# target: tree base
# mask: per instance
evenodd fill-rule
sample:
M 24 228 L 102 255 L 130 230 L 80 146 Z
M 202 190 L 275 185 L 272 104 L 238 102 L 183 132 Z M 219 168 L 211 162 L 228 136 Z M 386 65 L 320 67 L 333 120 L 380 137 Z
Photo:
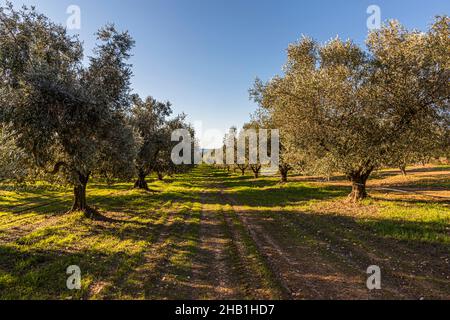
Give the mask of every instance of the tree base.
M 351 182 L 352 182 L 352 192 L 349 194 L 348 199 L 351 202 L 355 203 L 360 201 L 368 197 L 368 195 L 366 189 L 366 183 L 374 167 L 371 167 L 362 172 L 361 171 L 359 171 L 351 173 L 347 176 L 349 177 Z
M 138 189 L 149 190 L 148 185 L 145 179 L 145 177 L 139 177 L 137 181 L 135 182 L 134 187 L 136 189 Z
M 368 196 L 365 186 L 356 185 L 356 187 L 354 184 L 352 191 L 348 196 L 348 201 L 354 203 L 358 202 L 367 198 Z
M 93 220 L 100 220 L 100 217 L 104 217 L 94 208 L 88 207 L 83 209 L 71 207 L 73 208 L 66 213 L 82 212 L 86 218 Z
M 147 191 L 149 191 L 148 185 L 147 184 L 141 185 L 143 184 L 138 184 L 136 183 L 133 188 L 135 189 L 139 189 Z

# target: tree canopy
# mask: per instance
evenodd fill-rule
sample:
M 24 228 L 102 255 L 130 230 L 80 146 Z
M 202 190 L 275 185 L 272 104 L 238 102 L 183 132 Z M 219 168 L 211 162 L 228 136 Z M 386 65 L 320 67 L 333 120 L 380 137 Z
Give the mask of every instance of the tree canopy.
M 269 113 L 274 125 L 282 130 L 282 134 L 295 144 L 297 149 L 308 154 L 310 159 L 328 159 L 336 169 L 344 173 L 353 184 L 351 199 L 358 200 L 366 196 L 365 184 L 373 170 L 397 157 L 404 149 L 398 145 L 414 144 L 425 136 L 442 137 L 449 129 L 449 57 L 450 47 L 449 28 L 450 18 L 438 16 L 427 33 L 407 30 L 394 20 L 379 30 L 371 32 L 368 38 L 366 51 L 349 40 L 334 39 L 322 45 L 306 37 L 288 47 L 288 60 L 284 68 L 284 74 L 274 78 L 267 83 L 256 82 L 252 92 L 253 98 Z
M 75 198 L 72 210 L 87 210 L 86 186 L 90 176 L 95 170 L 127 170 L 132 163 L 132 148 L 123 147 L 133 145 L 131 129 L 125 122 L 125 111 L 129 109 L 129 100 L 131 68 L 127 61 L 134 43 L 128 32 L 118 32 L 113 25 L 108 25 L 98 31 L 97 36 L 98 43 L 87 67 L 82 66 L 82 43 L 75 37 L 69 36 L 64 28 L 51 22 L 48 18 L 32 9 L 23 8 L 17 11 L 11 5 L 0 9 L 0 75 L 2 79 L 1 92 L 3 121 L 10 124 L 18 147 L 33 157 L 35 164 L 41 167 L 51 167 L 54 174 L 62 169 L 68 181 L 74 185 Z M 109 164 L 101 169 L 101 164 Z

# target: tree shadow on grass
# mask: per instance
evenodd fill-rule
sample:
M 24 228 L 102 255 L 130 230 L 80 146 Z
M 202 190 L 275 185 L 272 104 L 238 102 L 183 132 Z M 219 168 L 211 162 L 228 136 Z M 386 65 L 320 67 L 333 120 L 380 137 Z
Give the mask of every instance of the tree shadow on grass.
M 305 202 L 313 200 L 329 200 L 334 199 L 348 195 L 350 191 L 350 188 L 329 186 L 325 187 L 318 187 L 292 184 L 278 188 L 254 189 L 244 189 L 233 192 L 236 196 L 240 205 L 250 204 L 249 205 L 277 206 L 292 205 L 301 202 Z
M 66 283 L 67 279 L 70 275 L 66 274 L 67 267 L 73 265 L 79 266 L 81 270 L 81 278 L 104 282 L 114 286 L 120 284 L 120 275 L 132 270 L 141 259 L 140 254 L 128 254 L 120 252 L 112 253 L 107 253 L 96 250 L 85 250 L 78 252 L 70 252 L 62 250 L 20 248 L 15 246 L 0 245 L 0 299 L 65 299 L 69 297 L 76 299 L 87 299 L 90 295 L 90 288 L 83 286 L 81 290 L 68 290 Z
M 406 170 L 407 174 L 406 178 L 407 177 L 416 173 L 430 173 L 430 174 L 448 171 L 450 170 L 450 166 L 437 166 L 433 167 L 426 167 L 420 168 L 416 167 L 412 168 L 407 168 Z M 371 178 L 376 179 L 380 179 L 392 177 L 397 176 L 403 176 L 401 171 L 396 169 L 397 170 L 391 170 L 386 171 L 382 170 L 379 170 L 372 173 Z
M 298 246 L 304 246 L 306 242 L 312 246 L 311 250 L 319 252 L 325 257 L 330 257 L 331 261 L 341 261 L 344 270 L 350 265 L 364 273 L 368 265 L 379 265 L 384 272 L 386 279 L 394 282 L 394 286 L 400 290 L 400 297 L 429 295 L 439 297 L 450 295 L 450 271 L 449 267 L 450 247 L 448 231 L 449 225 L 438 222 L 427 222 L 407 221 L 391 219 L 361 219 L 332 213 L 296 212 L 270 211 L 262 209 L 244 213 L 252 223 L 264 226 L 264 232 L 276 238 L 280 238 L 285 248 L 294 248 Z M 414 294 L 401 291 L 409 290 L 408 286 L 413 286 Z M 422 292 L 423 287 L 436 291 L 426 293 Z M 290 259 L 296 259 L 294 255 L 290 255 Z M 405 285 L 405 279 L 410 283 Z M 398 278 L 403 274 L 405 278 Z
M 360 219 L 340 214 L 326 213 L 328 214 L 311 212 L 307 213 L 301 212 L 287 213 L 279 212 L 279 214 L 288 214 L 292 218 L 300 222 L 307 222 L 310 227 L 315 226 L 315 230 L 320 230 L 321 227 L 339 229 L 344 233 L 349 233 L 363 240 L 371 237 L 373 243 L 377 242 L 381 244 L 387 241 L 391 242 L 390 248 L 396 248 L 401 243 L 408 245 L 412 249 L 420 249 L 421 253 L 426 254 L 433 253 L 450 255 L 450 243 L 446 243 L 449 239 L 448 231 L 449 225 L 438 221 L 434 222 L 424 221 L 408 221 L 399 219 L 381 218 L 368 218 Z M 274 212 L 269 212 L 272 216 Z
M 404 198 L 397 198 L 393 199 L 393 198 L 384 197 L 378 194 L 374 195 L 369 193 L 370 199 L 395 203 L 421 204 L 428 204 L 432 205 L 435 204 L 446 205 L 450 205 L 450 198 L 444 197 L 439 197 L 416 194 L 413 195 L 417 196 L 421 196 L 427 199 Z M 386 194 L 393 194 L 397 195 L 399 194 L 395 193 L 391 192 Z
M 141 206 L 150 205 L 148 204 L 179 200 L 184 201 L 191 201 L 197 198 L 195 193 L 188 190 L 184 191 L 170 191 L 148 192 L 145 191 L 112 195 L 98 195 L 88 196 L 87 201 L 92 204 L 107 209 L 111 207 Z
M 450 166 L 433 166 L 435 167 L 431 167 L 413 168 L 407 169 L 407 172 L 414 173 L 418 173 L 427 172 L 431 173 L 436 172 L 448 171 L 450 170 Z M 399 174 L 401 174 L 402 173 L 398 170 L 399 171 L 394 171 L 397 172 Z
M 154 220 L 144 222 L 133 220 L 128 220 L 108 219 L 98 222 L 107 222 L 102 224 L 97 224 L 91 228 L 88 234 L 89 236 L 102 235 L 109 236 L 113 238 L 116 238 L 122 241 L 130 240 L 135 241 L 149 241 L 151 242 L 157 239 L 160 234 L 170 234 L 174 230 L 180 230 L 183 228 L 194 228 L 198 226 L 198 223 L 184 220 L 182 214 L 178 214 L 181 219 L 177 219 L 169 224 L 161 223 Z M 89 224 L 89 221 L 84 222 Z M 154 218 L 161 217 L 159 216 Z
M 348 178 L 343 175 L 334 175 L 328 178 L 329 177 L 317 176 L 311 176 L 297 175 L 293 175 L 289 178 L 288 178 L 288 182 L 294 181 L 297 182 L 314 182 L 318 183 L 331 182 L 338 182 L 343 181 L 348 182 Z M 291 181 L 289 181 L 290 178 Z
M 347 196 L 350 192 L 350 188 L 345 187 L 333 186 L 319 187 L 295 184 L 288 184 L 278 186 L 262 188 L 255 188 L 249 187 L 236 190 L 230 189 L 224 189 L 224 193 L 228 193 L 233 197 L 235 205 L 252 206 L 260 206 L 271 207 L 293 205 L 314 200 L 331 200 Z M 209 204 L 217 204 L 226 205 L 231 203 L 223 196 L 221 190 L 204 192 L 209 196 L 202 201 Z
M 130 243 L 131 248 L 137 245 L 150 248 L 162 233 L 177 239 L 170 244 L 171 252 L 195 252 L 197 232 L 186 232 L 186 230 L 197 230 L 198 222 L 186 219 L 187 214 L 179 212 L 179 219 L 175 219 L 169 224 L 159 221 L 160 215 L 149 221 L 144 217 L 143 221 L 129 220 L 122 220 L 109 217 L 109 213 L 105 213 L 108 219 L 96 220 L 90 220 L 86 218 L 77 218 L 72 230 L 62 229 L 57 226 L 50 227 L 46 233 L 39 232 L 30 237 L 24 238 L 8 244 L 0 244 L 0 299 L 64 299 L 70 296 L 76 299 L 85 299 L 93 296 L 96 285 L 101 286 L 107 285 L 101 293 L 100 297 L 115 299 L 122 297 L 140 297 L 143 293 L 142 283 L 136 283 L 135 279 L 138 268 L 146 262 L 141 251 L 131 255 L 126 248 L 117 253 L 114 243 Z M 91 288 L 83 287 L 81 291 L 69 291 L 66 287 L 66 268 L 71 265 L 80 266 L 83 279 L 92 279 Z M 56 248 L 42 249 L 41 246 L 47 246 L 47 240 L 60 241 L 54 237 L 66 238 L 69 233 L 78 236 L 74 248 L 71 244 L 65 249 Z M 190 271 L 189 267 L 183 263 L 168 265 L 163 272 L 178 277 L 187 277 Z M 91 249 L 78 250 L 76 244 L 84 241 L 89 241 L 101 247 L 105 246 L 105 250 Z M 156 290 L 154 284 L 145 284 Z M 146 270 L 150 275 L 153 270 Z M 180 291 L 175 290 L 174 294 Z
M 87 185 L 88 190 L 96 190 L 94 189 L 101 190 L 122 191 L 133 190 L 133 185 L 130 183 L 125 183 L 111 184 L 103 183 L 93 182 L 88 184 L 88 187 Z
M 247 187 L 256 188 L 271 187 L 279 184 L 278 180 L 271 178 L 260 178 L 256 179 L 252 177 L 248 176 L 244 176 L 240 177 L 234 177 L 230 179 L 226 179 L 219 182 L 211 181 L 210 184 L 212 187 L 217 186 L 215 187 L 234 188 L 243 188 Z

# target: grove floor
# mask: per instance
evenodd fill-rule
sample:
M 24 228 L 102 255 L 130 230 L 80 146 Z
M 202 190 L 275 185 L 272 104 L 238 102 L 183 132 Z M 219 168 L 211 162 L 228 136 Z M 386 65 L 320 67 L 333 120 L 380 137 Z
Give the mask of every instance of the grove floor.
M 121 183 L 111 186 L 95 182 L 88 185 L 88 201 L 100 211 L 104 219 L 92 221 L 79 213 L 65 213 L 71 204 L 70 190 L 41 183 L 20 189 L 7 184 L 0 185 L 0 299 L 394 299 L 450 299 L 450 204 L 448 193 L 450 186 L 450 169 L 446 167 L 414 168 L 406 178 L 393 170 L 377 172 L 369 185 L 371 198 L 358 204 L 349 204 L 345 200 L 349 190 L 348 184 L 339 177 L 325 182 L 313 177 L 294 177 L 288 184 L 279 184 L 277 177 L 263 177 L 256 180 L 248 176 L 244 177 L 202 165 L 190 173 L 150 184 L 152 192 L 133 190 L 131 183 Z M 66 288 L 66 267 L 78 264 L 82 274 L 82 289 L 71 291 Z M 367 268 L 374 264 L 381 268 L 381 290 L 367 290 Z

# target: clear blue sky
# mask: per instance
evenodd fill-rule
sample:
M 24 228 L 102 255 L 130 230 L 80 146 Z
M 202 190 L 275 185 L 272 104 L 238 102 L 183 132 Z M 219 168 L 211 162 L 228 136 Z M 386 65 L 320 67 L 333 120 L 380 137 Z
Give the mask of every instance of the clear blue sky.
M 65 24 L 68 17 L 66 10 L 69 5 L 78 5 L 81 9 L 81 29 L 74 32 L 79 34 L 86 46 L 86 54 L 90 54 L 95 39 L 93 35 L 96 30 L 107 22 L 113 22 L 121 29 L 128 29 L 136 41 L 132 62 L 134 66 L 133 89 L 142 96 L 151 95 L 158 99 L 172 101 L 176 112 L 186 112 L 191 122 L 202 120 L 205 129 L 213 128 L 224 129 L 233 125 L 240 126 L 249 119 L 249 114 L 255 110 L 255 106 L 248 98 L 248 91 L 256 76 L 266 80 L 279 73 L 285 61 L 285 50 L 288 44 L 296 40 L 304 33 L 320 41 L 325 41 L 337 35 L 363 43 L 368 31 L 366 25 L 368 5 L 374 4 L 380 6 L 382 20 L 395 18 L 410 28 L 425 29 L 436 14 L 450 14 L 450 1 L 444 0 L 332 0 L 303 1 L 299 0 L 149 0 L 13 0 L 13 4 L 34 4 L 40 12 L 44 13 L 55 21 Z

